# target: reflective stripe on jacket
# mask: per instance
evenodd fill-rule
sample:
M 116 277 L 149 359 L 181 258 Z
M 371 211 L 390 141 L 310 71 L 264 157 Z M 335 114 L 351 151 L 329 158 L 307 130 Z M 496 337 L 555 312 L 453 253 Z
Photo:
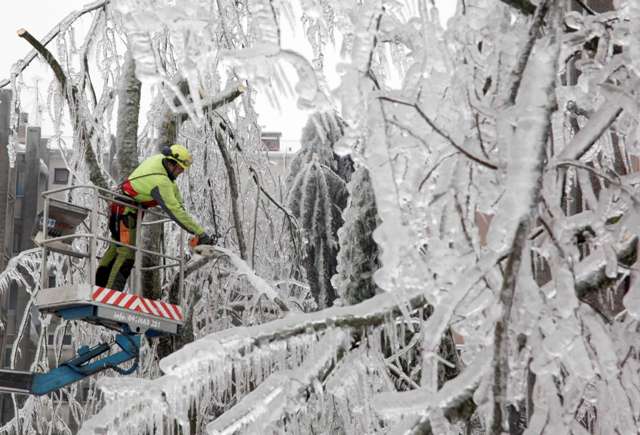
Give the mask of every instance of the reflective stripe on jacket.
M 163 164 L 164 155 L 159 154 L 150 157 L 143 161 L 129 176 L 122 185 L 123 192 L 132 197 L 137 202 L 147 207 L 152 207 L 158 205 L 179 225 L 188 232 L 197 235 L 203 234 L 204 230 L 184 209 L 182 197 L 176 184 L 172 181 Z

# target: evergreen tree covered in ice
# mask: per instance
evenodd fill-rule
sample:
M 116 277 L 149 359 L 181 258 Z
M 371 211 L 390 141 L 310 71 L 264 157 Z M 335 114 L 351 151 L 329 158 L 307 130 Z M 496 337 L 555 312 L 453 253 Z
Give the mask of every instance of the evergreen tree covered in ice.
M 348 204 L 343 214 L 344 224 L 338 231 L 339 249 L 337 260 L 337 274 L 332 278 L 332 282 L 340 298 L 349 305 L 361 302 L 375 295 L 377 287 L 373 279 L 373 273 L 379 268 L 378 257 L 378 248 L 373 238 L 373 232 L 379 223 L 375 201 L 375 198 L 367 168 L 359 167 L 355 171 L 349 184 L 349 197 Z
M 336 272 L 338 246 L 337 233 L 343 222 L 341 214 L 346 205 L 348 194 L 346 184 L 352 172 L 349 158 L 336 155 L 333 150 L 334 144 L 338 142 L 343 134 L 343 123 L 334 113 L 314 113 L 309 119 L 302 132 L 301 149 L 292 162 L 288 182 L 288 201 L 291 211 L 300 223 L 304 242 L 305 255 L 303 263 L 307 280 L 318 307 L 324 308 L 332 305 L 336 297 L 336 293 L 331 283 L 331 278 Z

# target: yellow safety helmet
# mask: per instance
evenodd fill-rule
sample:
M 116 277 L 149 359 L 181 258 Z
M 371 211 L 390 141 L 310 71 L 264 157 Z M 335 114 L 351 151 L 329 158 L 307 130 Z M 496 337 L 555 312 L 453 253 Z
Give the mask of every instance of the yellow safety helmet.
M 192 163 L 192 156 L 190 152 L 182 145 L 178 144 L 174 144 L 170 146 L 165 146 L 162 151 L 162 154 L 166 156 L 167 158 L 176 162 L 184 169 L 188 168 Z

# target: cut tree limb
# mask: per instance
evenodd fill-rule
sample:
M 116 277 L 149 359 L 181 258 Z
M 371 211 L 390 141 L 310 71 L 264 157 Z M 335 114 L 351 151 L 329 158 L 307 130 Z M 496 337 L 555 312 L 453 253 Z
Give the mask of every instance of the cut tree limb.
M 242 83 L 234 83 L 220 93 L 208 99 L 202 101 L 203 111 L 211 111 L 230 103 L 233 101 L 246 91 L 247 87 Z M 188 112 L 186 108 L 178 106 L 177 113 L 183 115 L 183 121 L 185 118 Z

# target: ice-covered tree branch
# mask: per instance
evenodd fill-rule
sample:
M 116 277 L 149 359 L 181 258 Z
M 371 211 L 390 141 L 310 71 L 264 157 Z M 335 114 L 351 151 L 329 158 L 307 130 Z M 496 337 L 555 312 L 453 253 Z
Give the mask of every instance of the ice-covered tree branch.
M 604 102 L 596 112 L 591 117 L 586 125 L 580 130 L 560 153 L 555 158 L 555 160 L 578 160 L 592 147 L 607 130 L 623 111 L 623 107 L 615 102 L 610 100 Z
M 252 432 L 260 432 L 279 420 L 291 409 L 296 409 L 302 405 L 313 389 L 315 382 L 323 382 L 346 353 L 350 344 L 350 332 L 341 330 L 328 330 L 320 339 L 313 352 L 309 355 L 301 366 L 293 370 L 283 371 L 273 374 L 232 408 L 207 426 L 208 432 L 212 434 L 231 434 L 236 433 L 240 430 Z
M 244 370 L 251 370 L 251 365 L 241 363 L 253 357 L 267 359 L 269 354 L 284 347 L 288 353 L 295 354 L 319 334 L 323 334 L 328 330 L 354 329 L 359 330 L 380 325 L 401 314 L 404 310 L 424 307 L 427 302 L 422 291 L 414 290 L 401 295 L 386 293 L 349 307 L 333 307 L 319 312 L 292 314 L 284 318 L 261 325 L 228 329 L 202 338 L 185 346 L 161 361 L 161 367 L 165 375 L 152 381 L 132 380 L 125 389 L 121 384 L 128 381 L 115 381 L 113 392 L 136 391 L 131 400 L 113 400 L 86 424 L 83 433 L 111 428 L 116 424 L 141 424 L 145 427 L 153 427 L 153 421 L 141 422 L 137 419 L 130 420 L 119 417 L 141 412 L 157 414 L 160 418 L 186 418 L 187 407 L 175 405 L 184 402 L 182 395 L 165 394 L 175 388 L 181 389 L 187 379 L 202 386 L 218 383 L 227 384 L 234 370 L 238 382 L 245 378 Z M 186 403 L 200 395 L 200 388 L 193 385 L 185 391 L 193 395 Z
M 529 29 L 527 42 L 520 52 L 516 65 L 511 73 L 511 82 L 509 95 L 507 101 L 509 105 L 515 104 L 518 92 L 522 79 L 523 74 L 534 46 L 544 23 L 544 19 L 549 8 L 549 3 L 553 0 L 543 0 L 535 9 L 535 13 Z
M 414 422 L 408 433 L 417 435 L 418 434 L 429 433 L 430 426 L 429 417 L 432 412 L 436 410 L 458 418 L 462 416 L 469 417 L 469 410 L 458 409 L 466 406 L 483 378 L 489 373 L 491 365 L 491 346 L 487 348 L 478 354 L 471 364 L 465 368 L 460 375 L 447 382 L 436 392 L 425 389 L 421 389 L 398 393 L 396 392 L 378 394 L 374 399 L 374 407 L 381 417 L 391 421 L 400 419 L 413 420 Z
M 227 140 L 221 129 L 217 126 L 213 126 L 214 132 L 215 142 L 221 154 L 224 164 L 226 170 L 231 202 L 232 213 L 235 231 L 241 258 L 244 260 L 248 260 L 247 246 L 244 233 L 243 226 L 240 214 L 239 199 L 238 182 L 229 151 L 227 147 Z
M 457 150 L 469 159 L 483 166 L 493 170 L 499 169 L 496 165 L 482 158 L 475 155 L 470 151 L 466 149 L 455 141 L 449 135 L 436 125 L 420 106 L 418 103 L 413 103 L 400 99 L 388 96 L 380 96 L 379 99 L 381 100 L 408 106 L 414 108 L 418 113 L 436 133 L 442 137 Z
M 243 93 L 246 91 L 246 86 L 241 83 L 234 83 L 220 93 L 208 99 L 201 100 L 203 111 L 212 111 L 232 102 Z M 177 113 L 183 115 L 182 120 L 187 120 L 185 116 L 189 113 L 187 109 L 181 106 L 177 106 Z
M 110 3 L 110 0 L 99 0 L 87 5 L 81 10 L 73 12 L 66 17 L 47 34 L 43 39 L 41 44 L 44 46 L 48 45 L 49 43 L 59 35 L 68 29 L 77 19 L 86 14 L 105 7 Z M 19 69 L 15 72 L 18 73 L 24 71 L 35 58 L 40 54 L 40 50 L 34 49 L 20 61 Z M 11 83 L 11 79 L 5 79 L 0 82 L 0 88 L 3 88 Z
M 109 185 L 105 178 L 101 169 L 90 141 L 94 131 L 88 120 L 84 119 L 81 113 L 81 104 L 78 90 L 74 84 L 69 84 L 68 79 L 61 67 L 59 63 L 46 47 L 35 38 L 25 29 L 19 29 L 18 36 L 26 40 L 47 62 L 53 71 L 60 85 L 60 89 L 68 104 L 73 128 L 78 137 L 84 152 L 85 161 L 89 167 L 90 179 L 95 185 L 108 190 Z
M 524 250 L 529 248 L 526 242 L 532 220 L 535 215 L 541 189 L 545 149 L 550 134 L 551 116 L 556 107 L 555 90 L 557 67 L 560 45 L 555 34 L 548 38 L 538 40 L 525 71 L 517 102 L 521 114 L 516 127 L 515 140 L 509 145 L 511 156 L 507 180 L 506 204 L 510 208 L 504 211 L 516 225 L 512 239 L 510 252 L 499 297 L 501 308 L 501 315 L 496 324 L 494 334 L 493 392 L 494 404 L 490 433 L 496 435 L 500 435 L 506 426 L 505 416 L 507 387 L 509 381 L 508 340 L 508 333 L 515 292 L 521 267 L 529 267 L 522 264 Z
M 363 328 L 379 326 L 390 317 L 401 316 L 401 307 L 411 310 L 423 307 L 428 303 L 421 291 L 408 292 L 402 296 L 391 294 L 381 294 L 359 304 L 346 307 L 332 307 L 321 311 L 310 313 L 293 313 L 286 317 L 255 327 L 236 328 L 212 335 L 203 340 L 222 344 L 226 352 L 234 352 L 254 346 L 259 346 L 312 331 L 320 332 L 332 327 L 343 328 Z M 181 353 L 189 354 L 193 349 L 202 346 L 202 341 L 198 345 L 190 344 L 181 350 L 170 356 L 164 361 L 163 366 L 170 370 L 174 365 L 177 369 L 182 358 Z
M 274 288 L 262 278 L 257 275 L 246 262 L 245 260 L 239 257 L 228 249 L 220 247 L 215 247 L 215 256 L 219 258 L 225 258 L 234 268 L 238 275 L 246 277 L 258 294 L 264 295 L 273 302 L 284 312 L 288 312 L 290 309 L 288 305 L 284 302 Z

